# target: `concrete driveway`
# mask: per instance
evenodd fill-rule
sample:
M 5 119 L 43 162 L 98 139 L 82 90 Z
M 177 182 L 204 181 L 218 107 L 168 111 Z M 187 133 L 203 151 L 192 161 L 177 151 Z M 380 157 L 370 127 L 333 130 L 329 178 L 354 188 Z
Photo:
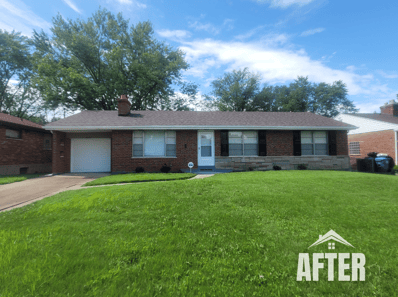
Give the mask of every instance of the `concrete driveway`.
M 84 184 L 97 178 L 109 175 L 105 173 L 88 173 L 86 174 L 66 174 L 36 178 L 26 180 L 21 182 L 17 182 L 10 184 L 0 185 L 0 212 L 2 211 L 24 206 L 33 202 L 55 194 L 72 188 L 75 189 Z

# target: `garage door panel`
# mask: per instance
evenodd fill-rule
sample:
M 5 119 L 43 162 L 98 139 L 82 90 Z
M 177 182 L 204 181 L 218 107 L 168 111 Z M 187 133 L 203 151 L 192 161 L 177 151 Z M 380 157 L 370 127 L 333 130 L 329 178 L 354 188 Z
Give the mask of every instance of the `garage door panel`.
M 72 138 L 71 145 L 71 172 L 111 172 L 111 139 L 107 138 Z

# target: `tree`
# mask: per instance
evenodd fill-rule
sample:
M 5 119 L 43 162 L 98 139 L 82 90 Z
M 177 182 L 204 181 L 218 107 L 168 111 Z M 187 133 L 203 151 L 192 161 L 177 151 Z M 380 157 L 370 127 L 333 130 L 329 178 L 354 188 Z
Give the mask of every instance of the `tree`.
M 253 111 L 281 111 L 304 112 L 308 111 L 328 117 L 335 117 L 341 112 L 349 113 L 358 111 L 354 106 L 353 102 L 347 99 L 347 90 L 345 84 L 341 81 L 337 81 L 332 84 L 322 83 L 312 83 L 308 81 L 308 77 L 299 77 L 287 86 L 272 86 L 264 85 L 262 89 L 259 88 L 261 76 L 252 74 L 246 68 L 242 71 L 239 70 L 227 73 L 223 77 L 213 81 L 212 86 L 213 87 L 212 96 L 207 96 L 207 99 L 211 101 L 211 106 L 215 106 L 218 110 Z
M 213 91 L 207 98 L 211 103 L 214 106 L 219 110 L 224 111 L 244 111 L 250 109 L 252 103 L 255 97 L 258 93 L 260 80 L 260 76 L 249 72 L 247 68 L 240 70 L 235 70 L 229 73 L 225 73 L 223 77 L 217 79 L 212 82 Z
M 30 49 L 30 40 L 26 37 L 14 31 L 10 33 L 0 29 L 0 112 L 7 113 L 18 117 L 32 120 L 41 118 L 41 98 L 37 91 L 31 87 L 31 79 L 32 69 Z
M 181 85 L 181 71 L 189 68 L 182 52 L 154 39 L 152 26 L 150 22 L 143 22 L 129 27 L 128 21 L 124 19 L 121 14 L 115 15 L 105 9 L 100 9 L 87 20 L 65 20 L 59 15 L 53 19 L 52 38 L 43 32 L 39 33 L 34 32 L 34 43 L 36 47 L 35 57 L 37 74 L 34 79 L 36 85 L 43 95 L 47 103 L 53 108 L 63 106 L 69 109 L 106 110 L 117 109 L 117 99 L 122 94 L 127 94 L 132 101 L 132 110 L 156 109 L 161 101 L 167 101 L 175 94 L 172 85 Z

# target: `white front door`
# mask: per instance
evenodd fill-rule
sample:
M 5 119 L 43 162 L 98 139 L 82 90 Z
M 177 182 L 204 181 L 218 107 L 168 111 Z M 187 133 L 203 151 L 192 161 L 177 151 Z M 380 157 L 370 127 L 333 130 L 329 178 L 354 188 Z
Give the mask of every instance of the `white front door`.
M 71 172 L 111 172 L 111 138 L 71 138 Z
M 214 143 L 214 131 L 198 131 L 198 166 L 214 166 L 215 164 L 215 160 L 214 156 L 215 152 Z

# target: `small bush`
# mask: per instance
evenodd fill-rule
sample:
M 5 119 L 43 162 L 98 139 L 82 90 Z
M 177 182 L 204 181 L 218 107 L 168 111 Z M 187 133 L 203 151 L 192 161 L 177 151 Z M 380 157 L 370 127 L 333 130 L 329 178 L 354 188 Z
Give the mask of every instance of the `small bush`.
M 273 166 L 273 170 L 280 170 L 283 168 L 279 167 L 281 166 L 275 165 Z
M 163 173 L 167 173 L 170 172 L 171 168 L 171 166 L 169 166 L 166 164 L 165 164 L 161 167 L 160 171 Z
M 135 171 L 137 173 L 141 173 L 145 172 L 144 168 L 140 166 L 136 168 Z
M 250 171 L 254 171 L 254 168 L 253 167 L 249 167 L 248 170 Z
M 392 171 L 395 173 L 398 173 L 398 165 L 396 165 L 394 166 Z
M 303 164 L 299 164 L 298 166 L 298 170 L 306 170 L 307 169 L 307 165 Z

